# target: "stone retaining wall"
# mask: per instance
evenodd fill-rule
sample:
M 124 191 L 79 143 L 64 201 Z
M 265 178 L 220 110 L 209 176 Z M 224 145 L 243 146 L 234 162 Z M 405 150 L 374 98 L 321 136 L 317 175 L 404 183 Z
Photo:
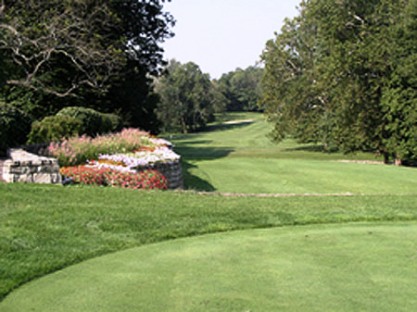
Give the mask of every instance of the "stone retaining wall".
M 153 169 L 159 172 L 165 176 L 168 182 L 168 189 L 182 189 L 183 187 L 183 183 L 182 168 L 180 160 L 176 161 L 167 163 L 158 163 L 151 165 L 147 167 L 140 168 L 139 170 Z
M 63 182 L 59 170 L 59 165 L 57 160 L 52 158 L 38 156 L 20 149 L 12 149 L 8 151 L 10 159 L 4 161 L 2 176 L 4 181 L 11 183 L 17 182 L 36 183 L 40 183 L 57 184 Z

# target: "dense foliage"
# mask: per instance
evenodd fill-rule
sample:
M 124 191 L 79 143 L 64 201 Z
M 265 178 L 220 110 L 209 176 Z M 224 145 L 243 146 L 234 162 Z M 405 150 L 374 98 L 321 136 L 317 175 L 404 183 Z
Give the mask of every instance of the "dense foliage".
M 413 90 L 416 86 L 415 38 L 416 0 L 386 0 L 364 1 L 360 0 L 348 1 L 312 0 L 301 2 L 299 16 L 285 22 L 281 33 L 267 43 L 263 56 L 265 66 L 263 102 L 268 116 L 275 126 L 273 137 L 278 140 L 290 135 L 303 142 L 321 142 L 328 149 L 336 148 L 346 152 L 365 150 L 383 154 L 387 161 L 391 158 L 402 160 L 413 158 L 416 152 L 417 142 L 415 111 L 414 106 L 415 96 Z
M 39 121 L 32 122 L 31 130 L 28 136 L 28 143 L 41 143 L 58 142 L 67 139 L 84 135 L 91 136 L 95 136 L 102 134 L 119 131 L 122 127 L 122 122 L 120 117 L 114 114 L 107 114 L 101 113 L 92 109 L 81 107 L 66 107 L 53 116 L 48 116 Z
M 6 104 L 0 101 L 0 156 L 5 155 L 8 147 L 13 146 L 18 146 L 26 142 L 26 135 L 30 128 L 30 118 L 21 110 L 11 105 Z
M 46 117 L 39 121 L 32 122 L 31 130 L 28 136 L 28 144 L 43 143 L 56 142 L 73 137 L 80 135 L 80 130 L 82 126 L 82 122 L 74 117 L 66 116 L 50 116 Z
M 227 111 L 258 111 L 261 109 L 258 105 L 259 99 L 261 95 L 261 82 L 263 74 L 263 68 L 255 66 L 251 66 L 245 69 L 237 69 L 221 76 L 218 82 L 219 91 L 223 94 L 225 102 L 224 107 L 225 105 Z
M 160 102 L 157 109 L 157 115 L 162 124 L 162 131 L 169 132 L 181 132 L 185 133 L 199 129 L 203 127 L 214 118 L 214 113 L 221 110 L 218 91 L 212 83 L 208 74 L 204 74 L 197 65 L 191 62 L 182 64 L 172 59 L 167 68 L 167 73 L 156 82 L 156 91 L 160 98 Z
M 115 132 L 122 129 L 122 124 L 121 119 L 117 115 L 111 114 L 104 114 L 92 109 L 81 107 L 66 107 L 58 112 L 56 116 L 65 116 L 72 117 L 80 121 L 81 123 L 80 135 L 97 136 L 95 135 L 102 134 L 111 132 Z
M 53 115 L 63 108 L 70 106 L 82 106 L 108 113 L 118 113 L 128 125 L 156 131 L 158 126 L 154 109 L 156 105 L 155 97 L 152 93 L 151 76 L 159 73 L 164 64 L 161 43 L 172 35 L 170 29 L 174 21 L 170 14 L 163 11 L 163 5 L 167 0 L 124 0 L 98 1 L 80 0 L 22 1 L 0 0 L 0 93 L 5 97 L 6 101 L 23 110 L 37 120 Z

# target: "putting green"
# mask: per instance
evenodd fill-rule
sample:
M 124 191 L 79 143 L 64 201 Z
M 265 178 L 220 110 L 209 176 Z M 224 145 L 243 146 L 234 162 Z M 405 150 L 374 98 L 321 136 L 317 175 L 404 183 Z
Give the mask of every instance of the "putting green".
M 177 240 L 145 246 L 97 258 L 63 270 L 28 284 L 15 291 L 0 304 L 0 311 L 55 311 L 267 311 L 413 311 L 417 305 L 417 223 L 320 225 L 232 232 Z

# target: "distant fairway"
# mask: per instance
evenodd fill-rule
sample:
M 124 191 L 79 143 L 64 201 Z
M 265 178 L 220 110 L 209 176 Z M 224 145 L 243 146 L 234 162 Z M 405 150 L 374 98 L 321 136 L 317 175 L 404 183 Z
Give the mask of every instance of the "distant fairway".
M 414 194 L 417 190 L 417 169 L 403 168 L 374 164 L 381 160 L 374 155 L 361 153 L 350 155 L 346 155 L 338 153 L 324 153 L 320 151 L 320 146 L 312 145 L 299 145 L 289 139 L 277 145 L 271 142 L 267 137 L 270 127 L 263 119 L 263 115 L 251 113 L 230 114 L 228 117 L 237 119 L 232 123 L 224 123 L 211 126 L 208 132 L 187 135 L 174 138 L 176 149 L 184 158 L 186 171 L 186 186 L 191 189 L 210 191 L 240 193 L 327 194 Z
M 257 230 L 211 235 L 146 246 L 110 255 L 82 263 L 29 284 L 15 292 L 0 305 L 0 312 L 37 311 L 41 312 L 92 311 L 191 311 L 388 311 L 413 311 L 417 305 L 417 272 L 416 267 L 417 245 L 417 223 L 371 225 L 367 224 L 295 227 L 279 229 Z

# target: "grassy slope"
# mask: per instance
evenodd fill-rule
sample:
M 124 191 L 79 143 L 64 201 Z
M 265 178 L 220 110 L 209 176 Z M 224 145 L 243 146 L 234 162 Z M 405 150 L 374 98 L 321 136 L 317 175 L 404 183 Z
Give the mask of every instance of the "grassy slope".
M 14 293 L 0 305 L 0 311 L 37 311 L 42 312 L 79 311 L 234 311 L 411 311 L 416 307 L 417 275 L 414 263 L 417 234 L 416 223 L 371 225 L 365 224 L 347 224 L 336 226 L 311 226 L 264 230 L 241 231 L 222 235 L 211 235 L 146 246 L 87 261 L 27 285 Z
M 276 166 L 284 162 L 283 170 L 288 170 L 289 192 L 307 192 L 330 193 L 342 190 L 352 191 L 352 187 L 356 185 L 358 175 L 363 174 L 363 184 L 354 192 L 372 195 L 348 197 L 227 198 L 216 195 L 203 196 L 191 193 L 186 194 L 169 192 L 137 192 L 125 190 L 94 188 L 65 188 L 53 186 L 29 185 L 0 185 L 0 298 L 25 282 L 75 263 L 111 252 L 158 241 L 207 233 L 242 229 L 272 227 L 284 225 L 365 221 L 417 220 L 415 177 L 414 169 L 337 163 L 326 161 L 339 158 L 338 154 L 324 155 L 304 149 L 293 149 L 297 146 L 290 142 L 277 146 L 271 145 L 261 134 L 262 122 L 244 126 L 234 126 L 224 131 L 191 135 L 176 140 L 179 150 L 184 152 L 188 173 L 188 181 L 194 181 L 199 188 L 224 190 L 222 184 L 233 178 L 220 174 L 235 162 L 242 168 L 251 165 L 258 178 L 268 173 L 262 165 L 268 159 L 276 160 Z M 237 177 L 232 187 L 239 185 L 247 192 L 285 192 L 284 187 L 268 189 L 268 184 L 280 185 L 280 179 L 272 175 L 270 184 L 267 180 L 257 183 Z M 291 170 L 307 170 L 310 165 L 316 172 L 313 177 L 320 178 L 325 167 L 329 168 L 327 177 L 319 182 L 291 174 Z M 212 184 L 205 179 L 204 170 L 218 161 L 221 167 L 212 171 L 217 183 Z M 339 183 L 345 188 L 331 188 Z M 259 136 L 252 133 L 254 129 L 259 130 Z M 349 168 L 338 175 L 340 168 Z M 366 158 L 373 157 L 368 155 L 358 155 Z M 374 180 L 378 184 L 365 183 Z M 303 180 L 309 185 L 302 187 Z M 256 156 L 255 163 L 249 160 Z M 388 194 L 372 196 L 384 192 Z M 379 179 L 372 180 L 375 174 Z M 247 114 L 238 118 L 247 118 Z

